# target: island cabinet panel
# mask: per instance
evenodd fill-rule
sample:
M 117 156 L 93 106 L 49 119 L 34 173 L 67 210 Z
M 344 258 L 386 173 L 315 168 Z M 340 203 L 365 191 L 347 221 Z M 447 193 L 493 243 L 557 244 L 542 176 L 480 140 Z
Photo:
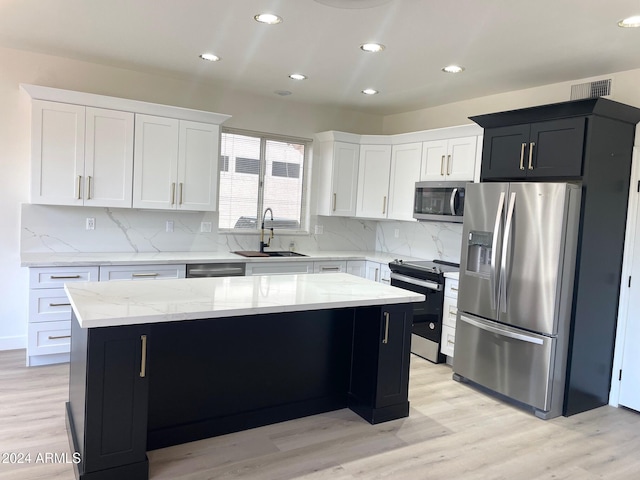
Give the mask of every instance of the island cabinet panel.
M 354 339 L 349 404 L 351 409 L 373 424 L 407 416 L 409 410 L 408 393 L 412 308 L 409 303 L 390 306 L 362 308 L 357 310 L 354 322 Z
M 578 178 L 582 175 L 586 117 L 579 117 L 492 128 L 485 129 L 482 163 L 482 180 L 501 179 Z
M 148 378 L 146 374 L 146 326 L 135 326 L 81 329 L 74 316 L 72 320 L 72 346 L 70 370 L 70 393 L 67 408 L 67 419 L 75 451 L 80 453 L 82 460 L 77 466 L 77 477 L 83 480 L 98 480 L 113 478 L 121 480 L 146 478 L 148 474 L 148 463 L 146 455 L 147 431 Z

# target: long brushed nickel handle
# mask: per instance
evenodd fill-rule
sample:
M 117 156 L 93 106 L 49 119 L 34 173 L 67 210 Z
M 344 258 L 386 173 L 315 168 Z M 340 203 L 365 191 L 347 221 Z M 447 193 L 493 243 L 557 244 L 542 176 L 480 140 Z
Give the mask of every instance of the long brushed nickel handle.
M 87 200 L 90 200 L 91 198 L 92 179 L 92 176 L 88 176 L 87 179 Z
M 445 155 L 442 155 L 441 160 L 441 176 L 444 176 L 444 167 Z
M 69 306 L 72 304 L 68 303 L 49 303 L 49 307 L 56 307 Z
M 159 276 L 159 273 L 134 273 L 133 272 L 132 277 L 154 277 Z
M 171 205 L 172 207 L 175 203 L 176 186 L 175 182 L 172 182 L 171 187 Z
M 78 175 L 77 177 L 76 192 L 76 199 L 81 200 L 81 182 L 82 176 Z
M 528 168 L 529 170 L 533 170 L 534 168 L 532 162 L 533 153 L 535 145 L 535 142 L 531 142 L 530 144 L 529 151 L 529 157 Z
M 452 157 L 451 155 L 447 155 L 447 175 L 451 175 L 452 163 Z
M 71 335 L 64 335 L 60 336 L 48 336 L 48 339 L 51 340 L 63 339 L 67 338 L 71 338 Z
M 388 312 L 384 312 L 385 324 L 385 328 L 384 337 L 382 341 L 383 344 L 388 344 L 389 329 L 389 325 L 390 315 Z
M 180 182 L 179 185 L 179 204 L 182 205 L 183 203 L 183 182 Z
M 80 275 L 52 275 L 51 274 L 50 279 L 76 279 L 80 278 Z
M 333 204 L 332 211 L 336 212 L 336 206 L 337 194 L 335 193 L 333 193 Z
M 140 377 L 143 378 L 146 376 L 147 346 L 147 335 L 141 335 L 141 362 Z
M 387 196 L 384 196 L 383 199 L 383 205 L 382 214 L 386 214 L 386 208 L 387 200 Z
M 341 271 L 341 267 L 337 266 L 321 266 L 321 271 L 325 272 L 326 271 L 334 271 L 339 272 Z
M 526 143 L 522 143 L 521 147 L 520 164 L 519 166 L 520 170 L 524 170 L 524 157 L 526 145 Z

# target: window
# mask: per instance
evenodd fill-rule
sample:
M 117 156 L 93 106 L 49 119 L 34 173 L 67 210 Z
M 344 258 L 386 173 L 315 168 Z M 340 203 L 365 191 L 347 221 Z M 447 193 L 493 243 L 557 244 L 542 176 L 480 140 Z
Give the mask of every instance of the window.
M 272 209 L 274 217 L 273 227 L 277 229 L 300 230 L 304 211 L 304 181 L 306 156 L 308 140 L 291 139 L 261 134 L 228 130 L 223 130 L 221 137 L 221 161 L 225 164 L 221 166 L 220 179 L 219 214 L 219 228 L 224 229 L 255 230 L 260 228 L 264 210 L 268 207 Z M 271 222 L 266 220 L 266 226 L 270 228 Z

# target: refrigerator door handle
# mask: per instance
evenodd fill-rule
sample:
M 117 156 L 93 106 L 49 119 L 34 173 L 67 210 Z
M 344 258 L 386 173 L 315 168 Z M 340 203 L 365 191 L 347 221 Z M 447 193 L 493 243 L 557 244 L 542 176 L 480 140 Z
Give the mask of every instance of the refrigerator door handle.
M 498 288 L 499 284 L 496 277 L 497 243 L 498 237 L 499 235 L 505 199 L 505 192 L 501 192 L 498 203 L 498 207 L 494 226 L 493 235 L 491 255 L 490 281 L 491 289 L 491 310 L 497 310 L 498 296 L 499 295 Z
M 509 205 L 507 211 L 507 219 L 506 219 L 504 235 L 500 269 L 501 286 L 500 291 L 500 304 L 503 312 L 506 312 L 507 290 L 507 258 L 512 227 L 516 197 L 516 192 L 512 192 L 510 196 Z
M 450 198 L 450 207 L 452 215 L 456 216 L 455 205 L 455 200 L 458 193 L 458 188 L 454 188 L 452 191 Z
M 463 315 L 460 315 L 460 320 L 463 321 L 480 329 L 506 337 L 534 344 L 542 345 L 545 342 L 542 339 L 506 330 L 479 322 Z

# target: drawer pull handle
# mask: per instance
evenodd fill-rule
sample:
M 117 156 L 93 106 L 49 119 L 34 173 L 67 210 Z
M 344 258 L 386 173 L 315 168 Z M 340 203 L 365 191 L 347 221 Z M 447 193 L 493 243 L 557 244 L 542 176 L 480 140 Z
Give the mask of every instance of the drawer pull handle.
M 341 269 L 341 267 L 337 266 L 333 266 L 329 267 L 325 266 L 321 266 L 321 271 L 334 271 L 339 272 Z
M 141 360 L 140 377 L 143 378 L 146 376 L 146 367 L 147 345 L 147 336 L 145 335 L 141 335 Z
M 69 303 L 49 303 L 49 306 L 52 307 L 56 307 L 71 306 L 71 304 Z
M 61 275 L 52 275 L 51 274 L 50 279 L 78 279 L 82 277 L 79 275 L 69 275 L 65 276 Z
M 382 343 L 384 344 L 388 344 L 389 327 L 389 323 L 390 315 L 388 312 L 384 312 L 385 324 L 384 339 L 383 337 Z
M 456 291 L 457 293 L 458 289 L 458 288 L 455 287 L 451 287 L 451 291 Z
M 51 340 L 63 339 L 67 338 L 71 338 L 71 335 L 64 335 L 60 336 L 48 336 L 48 339 Z
M 159 276 L 159 273 L 133 273 L 132 276 L 135 277 L 154 277 Z

